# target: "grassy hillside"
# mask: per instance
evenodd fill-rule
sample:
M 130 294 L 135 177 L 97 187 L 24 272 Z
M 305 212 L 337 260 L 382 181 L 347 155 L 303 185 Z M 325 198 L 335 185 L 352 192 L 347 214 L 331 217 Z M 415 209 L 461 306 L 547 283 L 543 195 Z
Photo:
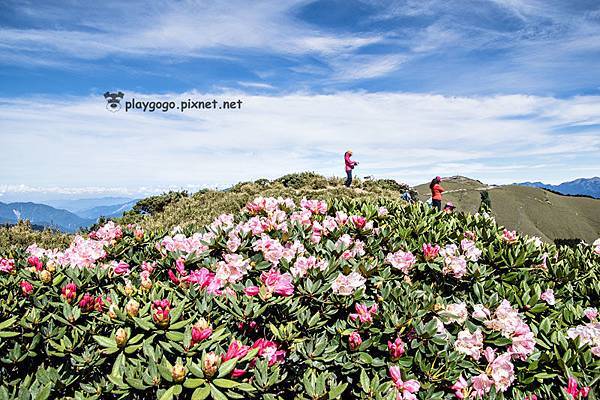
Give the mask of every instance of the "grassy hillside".
M 456 205 L 458 210 L 473 213 L 477 211 L 480 204 L 480 190 L 487 188 L 492 204 L 492 212 L 500 224 L 527 234 L 538 236 L 545 240 L 550 241 L 559 238 L 580 238 L 588 242 L 592 242 L 600 236 L 600 200 L 580 197 L 563 196 L 537 188 L 512 185 L 488 187 L 482 182 L 462 177 L 453 177 L 443 181 L 443 186 L 449 193 L 445 194 L 444 201 L 451 201 Z M 419 192 L 421 200 L 426 200 L 429 196 L 429 186 L 425 184 L 414 188 Z
M 165 206 L 161 204 L 160 211 L 151 215 L 142 215 L 130 213 L 121 219 L 121 223 L 139 223 L 144 229 L 157 230 L 168 230 L 176 226 L 184 228 L 191 227 L 200 227 L 211 222 L 214 218 L 222 213 L 231 213 L 236 212 L 248 202 L 258 196 L 288 197 L 298 200 L 305 198 L 319 198 L 324 200 L 361 198 L 366 199 L 376 199 L 382 197 L 389 199 L 399 199 L 404 192 L 411 191 L 410 186 L 391 180 L 355 180 L 352 189 L 345 188 L 342 178 L 328 178 L 312 173 L 300 173 L 287 175 L 278 179 L 271 181 L 263 179 L 252 182 L 246 182 L 240 183 L 225 191 L 204 190 L 187 197 L 178 198 Z

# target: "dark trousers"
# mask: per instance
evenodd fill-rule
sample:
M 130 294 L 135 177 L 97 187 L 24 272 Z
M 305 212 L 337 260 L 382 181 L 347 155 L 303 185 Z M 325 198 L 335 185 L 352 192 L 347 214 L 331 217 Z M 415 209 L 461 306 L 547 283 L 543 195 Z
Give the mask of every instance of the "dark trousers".
M 347 172 L 346 170 L 347 178 L 345 182 L 345 186 L 347 187 L 350 187 L 351 184 L 353 179 L 352 176 L 352 170 L 348 170 Z
M 437 208 L 438 211 L 441 211 L 441 200 L 432 200 L 432 206 L 433 208 Z

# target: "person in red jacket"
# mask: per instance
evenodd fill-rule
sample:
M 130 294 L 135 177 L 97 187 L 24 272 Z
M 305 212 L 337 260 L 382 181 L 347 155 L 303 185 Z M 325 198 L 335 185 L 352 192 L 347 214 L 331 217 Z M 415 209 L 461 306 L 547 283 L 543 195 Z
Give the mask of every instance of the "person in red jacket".
M 350 187 L 353 178 L 352 177 L 352 171 L 355 166 L 359 164 L 358 162 L 351 160 L 352 152 L 353 151 L 349 150 L 345 153 L 344 157 L 345 161 L 345 169 L 347 177 L 345 184 L 346 187 Z
M 440 176 L 437 176 L 431 181 L 430 186 L 432 197 L 432 206 L 440 211 L 442 206 L 442 194 L 444 190 L 440 183 L 442 180 Z

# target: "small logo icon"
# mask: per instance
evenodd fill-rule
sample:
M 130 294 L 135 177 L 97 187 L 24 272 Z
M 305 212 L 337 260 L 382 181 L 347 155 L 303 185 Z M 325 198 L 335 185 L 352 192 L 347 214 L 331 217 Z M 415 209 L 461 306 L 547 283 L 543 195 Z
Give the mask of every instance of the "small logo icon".
M 116 112 L 120 110 L 121 106 L 120 102 L 124 97 L 124 93 L 120 91 L 116 93 L 111 93 L 107 91 L 108 92 L 104 93 L 104 97 L 107 101 L 107 105 L 106 106 L 107 110 L 111 111 L 112 112 Z

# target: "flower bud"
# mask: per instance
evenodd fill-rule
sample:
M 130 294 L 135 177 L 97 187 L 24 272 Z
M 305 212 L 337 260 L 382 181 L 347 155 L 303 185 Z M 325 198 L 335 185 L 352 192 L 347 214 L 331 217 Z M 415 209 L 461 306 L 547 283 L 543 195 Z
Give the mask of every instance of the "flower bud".
M 219 365 L 220 361 L 220 357 L 213 352 L 211 352 L 206 354 L 203 361 L 202 370 L 206 376 L 211 377 L 217 372 Z
M 33 291 L 33 287 L 30 283 L 26 281 L 22 281 L 20 284 L 21 289 L 24 296 L 28 296 Z
M 136 300 L 132 299 L 130 299 L 126 305 L 125 310 L 130 317 L 137 317 L 139 310 L 139 304 Z
M 350 334 L 349 339 L 349 346 L 351 350 L 356 350 L 362 343 L 362 338 L 361 338 L 359 333 L 355 331 Z
M 115 341 L 118 347 L 123 347 L 127 342 L 128 338 L 128 334 L 126 330 L 122 328 L 119 328 L 116 333 L 115 336 Z
M 109 318 L 113 319 L 117 318 L 116 310 L 116 306 L 113 304 L 112 304 L 109 306 L 108 313 Z
M 47 266 L 46 264 L 46 269 L 50 272 L 55 272 L 56 268 L 56 266 L 55 262 L 51 261 L 48 261 Z
M 132 281 L 126 280 L 126 284 L 124 288 L 124 291 L 127 296 L 131 296 L 134 293 L 135 289 L 131 282 Z
M 150 279 L 144 279 L 141 281 L 141 285 L 142 289 L 146 290 L 150 290 L 152 288 L 153 284 L 152 280 Z
M 171 372 L 173 380 L 176 382 L 180 382 L 184 380 L 187 372 L 187 370 L 182 364 L 178 363 L 176 363 L 172 368 Z
M 52 279 L 52 274 L 47 270 L 43 270 L 39 272 L 39 279 L 44 283 L 49 283 Z

